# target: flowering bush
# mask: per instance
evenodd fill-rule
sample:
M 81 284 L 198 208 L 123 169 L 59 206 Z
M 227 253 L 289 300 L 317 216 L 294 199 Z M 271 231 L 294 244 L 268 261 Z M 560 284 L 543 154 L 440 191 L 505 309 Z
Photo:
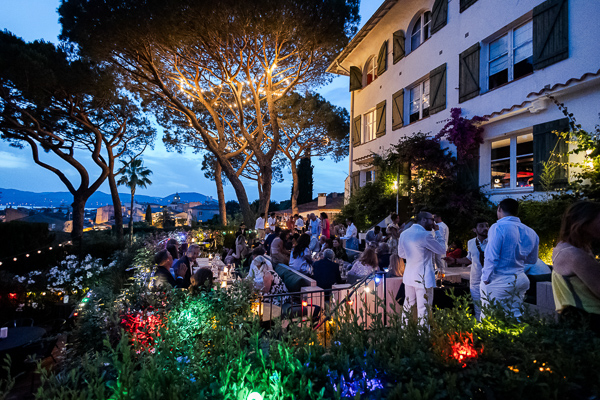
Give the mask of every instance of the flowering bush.
M 116 261 L 112 261 L 108 266 L 104 266 L 101 259 L 94 259 L 89 253 L 80 263 L 76 255 L 70 255 L 57 266 L 50 269 L 47 275 L 49 290 L 68 292 L 68 293 L 88 288 L 98 282 L 100 276 L 109 269 L 115 266 Z
M 479 145 L 483 143 L 483 127 L 476 125 L 488 119 L 476 116 L 471 119 L 461 117 L 461 108 L 451 108 L 451 119 L 436 136 L 436 139 L 447 138 L 448 141 L 456 146 L 457 150 L 457 160 L 458 164 L 463 164 L 474 157 L 473 150 L 478 149 Z

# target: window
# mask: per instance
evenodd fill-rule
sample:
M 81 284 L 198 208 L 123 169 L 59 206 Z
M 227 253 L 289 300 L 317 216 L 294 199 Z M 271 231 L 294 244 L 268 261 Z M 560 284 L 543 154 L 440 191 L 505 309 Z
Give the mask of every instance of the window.
M 532 20 L 510 31 L 503 36 L 493 41 L 489 45 L 489 90 L 499 86 L 524 76 L 533 72 Z
M 491 161 L 491 185 L 493 189 L 512 188 L 533 188 L 533 134 L 530 133 L 492 142 Z
M 410 123 L 417 121 L 428 116 L 429 116 L 429 89 L 430 83 L 429 78 L 409 90 L 409 98 L 410 104 L 409 109 Z
M 366 171 L 365 175 L 365 179 L 366 183 L 373 182 L 375 179 L 375 171 L 371 170 L 367 171 Z
M 431 12 L 425 12 L 419 16 L 414 25 L 411 31 L 411 36 L 410 41 L 411 45 L 410 50 L 413 51 L 423 43 L 431 36 L 430 32 L 431 18 Z
M 364 121 L 364 130 L 363 143 L 365 143 L 375 139 L 376 135 L 375 129 L 376 117 L 376 112 L 374 108 L 373 110 L 365 114 L 363 119 Z
M 377 78 L 377 57 L 373 56 L 371 56 L 367 62 L 364 69 L 366 75 L 365 78 L 365 82 L 364 86 L 368 85 Z

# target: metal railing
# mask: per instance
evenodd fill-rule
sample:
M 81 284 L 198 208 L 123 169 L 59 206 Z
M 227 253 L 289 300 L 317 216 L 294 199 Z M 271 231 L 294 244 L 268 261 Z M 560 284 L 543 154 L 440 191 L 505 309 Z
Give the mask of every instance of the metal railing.
M 398 313 L 402 312 L 402 306 L 396 302 L 396 295 L 401 281 L 395 281 L 395 285 L 388 286 L 388 279 L 384 272 L 376 272 L 358 280 L 355 284 L 339 285 L 332 289 L 314 289 L 305 286 L 300 292 L 265 295 L 259 300 L 256 311 L 261 317 L 262 323 L 267 329 L 279 323 L 284 329 L 291 324 L 298 326 L 308 326 L 321 332 L 325 345 L 328 338 L 328 322 L 347 316 L 362 325 L 364 329 L 368 329 L 375 320 L 379 319 L 384 326 L 388 324 L 389 313 Z

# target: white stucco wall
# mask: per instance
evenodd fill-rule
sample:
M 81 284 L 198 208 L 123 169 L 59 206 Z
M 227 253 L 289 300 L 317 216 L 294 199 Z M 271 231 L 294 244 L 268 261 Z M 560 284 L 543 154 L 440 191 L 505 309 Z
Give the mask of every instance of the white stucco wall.
M 481 147 L 480 184 L 490 183 L 490 141 L 539 124 L 564 117 L 552 102 L 535 114 L 526 110 L 539 95 L 533 95 L 546 87 L 580 78 L 587 73 L 597 73 L 600 69 L 600 23 L 600 0 L 569 0 L 569 58 L 459 104 L 458 99 L 459 73 L 459 54 L 477 42 L 485 42 L 521 21 L 531 20 L 532 10 L 544 0 L 479 0 L 461 14 L 458 0 L 449 0 L 447 25 L 397 63 L 393 64 L 392 33 L 400 28 L 406 32 L 406 47 L 409 48 L 410 36 L 409 26 L 416 15 L 423 10 L 431 10 L 434 0 L 400 0 L 382 19 L 341 64 L 347 71 L 351 65 L 363 68 L 369 56 L 377 54 L 383 42 L 388 39 L 388 69 L 371 84 L 354 92 L 352 118 L 362 115 L 375 107 L 381 101 L 386 100 L 386 135 L 350 150 L 353 161 L 373 153 L 382 154 L 402 136 L 420 132 L 434 135 L 443 127 L 453 107 L 461 107 L 465 116 L 494 115 L 485 126 L 484 138 L 487 142 Z M 447 64 L 446 109 L 434 115 L 392 131 L 392 93 L 410 86 L 443 63 Z M 599 123 L 600 101 L 600 78 L 592 77 L 581 83 L 572 82 L 568 88 L 560 87 L 552 94 L 560 101 L 565 103 L 585 129 L 591 130 Z M 482 45 L 480 83 L 485 87 L 487 48 Z M 522 194 L 532 189 L 517 191 L 504 190 L 495 193 L 499 196 Z M 367 165 L 351 162 L 351 171 L 369 169 Z M 408 93 L 405 92 L 405 124 L 408 112 Z M 365 181 L 364 173 L 361 173 L 361 186 Z

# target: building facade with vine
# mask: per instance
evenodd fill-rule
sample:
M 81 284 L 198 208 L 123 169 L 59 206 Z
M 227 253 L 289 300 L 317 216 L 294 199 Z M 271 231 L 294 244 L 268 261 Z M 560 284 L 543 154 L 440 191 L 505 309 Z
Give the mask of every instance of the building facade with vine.
M 420 132 L 434 137 L 449 119 L 451 108 L 461 108 L 464 117 L 485 116 L 483 139 L 474 167 L 477 181 L 495 202 L 507 197 L 522 197 L 542 190 L 543 163 L 553 155 L 565 163 L 569 144 L 560 140 L 554 132 L 569 130 L 568 121 L 553 101 L 565 103 L 585 129 L 593 130 L 600 121 L 600 48 L 600 0 L 385 0 L 374 14 L 329 67 L 329 72 L 350 77 L 351 117 L 349 176 L 346 181 L 346 195 L 375 179 L 376 172 L 371 165 L 373 153 L 382 155 L 402 137 Z M 562 166 L 556 170 L 553 181 L 556 186 L 566 185 L 572 171 Z

